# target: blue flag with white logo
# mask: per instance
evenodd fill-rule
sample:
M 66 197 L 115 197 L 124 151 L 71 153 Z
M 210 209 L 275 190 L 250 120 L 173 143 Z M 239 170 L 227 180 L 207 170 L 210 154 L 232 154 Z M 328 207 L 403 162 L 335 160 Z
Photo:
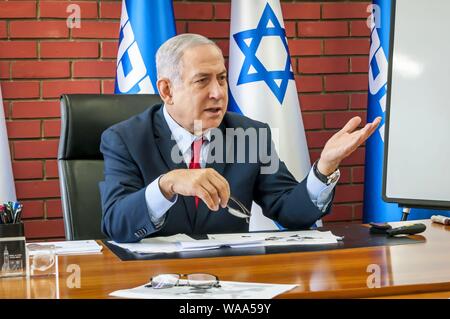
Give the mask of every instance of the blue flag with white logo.
M 382 194 L 384 150 L 385 120 L 387 86 L 391 19 L 391 0 L 374 0 L 372 6 L 372 14 L 368 20 L 368 25 L 371 29 L 371 41 L 369 57 L 369 80 L 367 122 L 372 122 L 376 117 L 381 116 L 382 121 L 378 129 L 366 142 L 365 170 L 365 179 L 363 215 L 364 222 L 382 222 L 397 221 L 401 220 L 402 210 L 397 204 L 383 201 Z M 408 219 L 426 219 L 435 214 L 448 215 L 448 212 L 428 210 L 426 209 L 411 209 Z
M 295 80 L 290 57 L 280 2 L 276 0 L 232 0 L 231 13 L 229 70 L 229 81 L 230 97 L 229 110 L 242 114 L 251 118 L 268 124 L 272 132 L 272 136 L 277 152 L 295 178 L 300 181 L 308 174 L 310 167 L 310 161 L 302 119 Z M 262 215 L 260 207 L 253 203 L 249 230 L 277 229 L 277 225 L 271 220 Z
M 388 71 L 388 61 L 390 34 L 391 10 L 391 0 L 374 0 L 372 7 L 372 14 L 368 21 L 371 28 L 371 40 L 369 60 L 369 80 L 367 122 L 372 122 L 376 117 L 381 116 L 382 121 L 378 129 L 366 142 L 365 173 L 364 204 L 364 222 L 374 222 L 397 221 L 401 219 L 401 209 L 397 204 L 387 203 L 382 199 L 384 139 L 386 102 Z
M 158 49 L 164 42 L 176 34 L 172 0 L 154 0 L 150 1 L 132 0 L 122 0 L 122 9 L 120 25 L 120 30 L 115 89 L 115 94 L 136 94 L 140 93 L 153 94 L 157 93 L 156 82 L 157 76 L 156 69 L 155 56 Z

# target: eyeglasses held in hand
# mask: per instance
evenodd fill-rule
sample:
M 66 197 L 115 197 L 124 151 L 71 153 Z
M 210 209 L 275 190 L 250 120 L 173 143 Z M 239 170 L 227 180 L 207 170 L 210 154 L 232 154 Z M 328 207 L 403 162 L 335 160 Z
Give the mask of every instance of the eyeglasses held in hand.
M 251 213 L 240 201 L 235 198 L 231 196 L 230 196 L 228 204 L 227 203 L 228 212 L 233 215 L 240 218 L 246 218 L 247 224 L 249 221 L 250 216 L 251 218 Z M 230 200 L 233 204 L 232 205 L 237 207 L 239 208 L 234 208 L 230 206 Z
M 147 288 L 160 289 L 172 288 L 176 286 L 190 286 L 196 288 L 203 289 L 216 288 L 220 288 L 219 279 L 217 276 L 211 274 L 201 273 L 193 273 L 189 274 L 160 274 L 151 278 L 150 284 L 144 286 Z M 179 280 L 183 277 L 186 277 L 186 283 L 181 284 Z

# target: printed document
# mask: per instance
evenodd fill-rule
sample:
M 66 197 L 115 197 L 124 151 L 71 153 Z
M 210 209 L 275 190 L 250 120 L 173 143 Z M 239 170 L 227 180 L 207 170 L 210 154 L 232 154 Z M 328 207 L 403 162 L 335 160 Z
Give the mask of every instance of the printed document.
M 103 246 L 99 245 L 95 240 L 77 240 L 75 241 L 64 241 L 44 242 L 40 242 L 28 243 L 27 247 L 33 246 L 37 247 L 37 245 L 41 246 L 45 246 L 54 245 L 55 253 L 58 255 L 87 254 L 91 254 L 100 253 L 103 247 Z
M 188 286 L 178 286 L 170 288 L 162 289 L 147 288 L 145 285 L 130 289 L 115 291 L 109 294 L 116 297 L 140 299 L 270 299 L 278 295 L 288 291 L 299 285 L 293 284 L 274 284 L 252 283 L 225 281 L 220 281 L 221 287 L 217 288 L 214 287 L 205 289 L 201 288 L 196 288 Z M 180 284 L 185 284 L 185 280 L 180 280 Z
M 329 231 L 306 230 L 308 231 L 290 231 L 276 232 L 254 233 L 209 234 L 208 239 L 200 240 L 196 240 L 185 234 L 178 234 L 166 237 L 162 237 L 146 238 L 137 243 L 119 243 L 112 241 L 108 242 L 122 248 L 137 253 L 169 253 L 213 249 L 217 249 L 221 247 L 241 248 L 271 246 L 302 245 L 312 245 L 337 244 L 342 238 L 334 235 Z

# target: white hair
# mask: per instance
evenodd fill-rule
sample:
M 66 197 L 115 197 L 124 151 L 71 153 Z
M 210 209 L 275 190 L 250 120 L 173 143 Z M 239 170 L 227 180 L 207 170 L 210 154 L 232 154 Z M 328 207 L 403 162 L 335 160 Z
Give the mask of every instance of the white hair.
M 156 60 L 157 78 L 167 78 L 174 83 L 181 83 L 181 61 L 185 50 L 202 45 L 214 45 L 221 53 L 221 50 L 215 42 L 201 35 L 197 34 L 186 33 L 172 37 L 161 45 L 156 54 Z

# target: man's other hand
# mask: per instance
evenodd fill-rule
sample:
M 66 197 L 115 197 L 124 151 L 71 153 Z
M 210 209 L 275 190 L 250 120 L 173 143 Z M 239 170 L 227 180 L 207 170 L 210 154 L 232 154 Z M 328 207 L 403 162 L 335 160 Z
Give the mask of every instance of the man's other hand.
M 381 121 L 381 117 L 377 117 L 372 123 L 367 123 L 361 130 L 355 130 L 361 122 L 361 118 L 357 116 L 349 120 L 344 127 L 330 138 L 325 145 L 323 149 L 318 163 L 317 164 L 317 168 L 323 175 L 329 175 L 336 170 L 343 159 L 347 157 L 368 139 L 368 138 L 377 128 Z
M 212 168 L 207 168 L 203 169 L 179 169 L 171 171 L 161 177 L 159 181 L 159 186 L 164 196 L 168 199 L 172 198 L 176 193 L 185 196 L 196 196 L 203 200 L 210 210 L 216 211 L 219 209 L 219 205 L 223 208 L 225 208 L 228 202 L 230 195 L 230 188 L 227 180 Z

